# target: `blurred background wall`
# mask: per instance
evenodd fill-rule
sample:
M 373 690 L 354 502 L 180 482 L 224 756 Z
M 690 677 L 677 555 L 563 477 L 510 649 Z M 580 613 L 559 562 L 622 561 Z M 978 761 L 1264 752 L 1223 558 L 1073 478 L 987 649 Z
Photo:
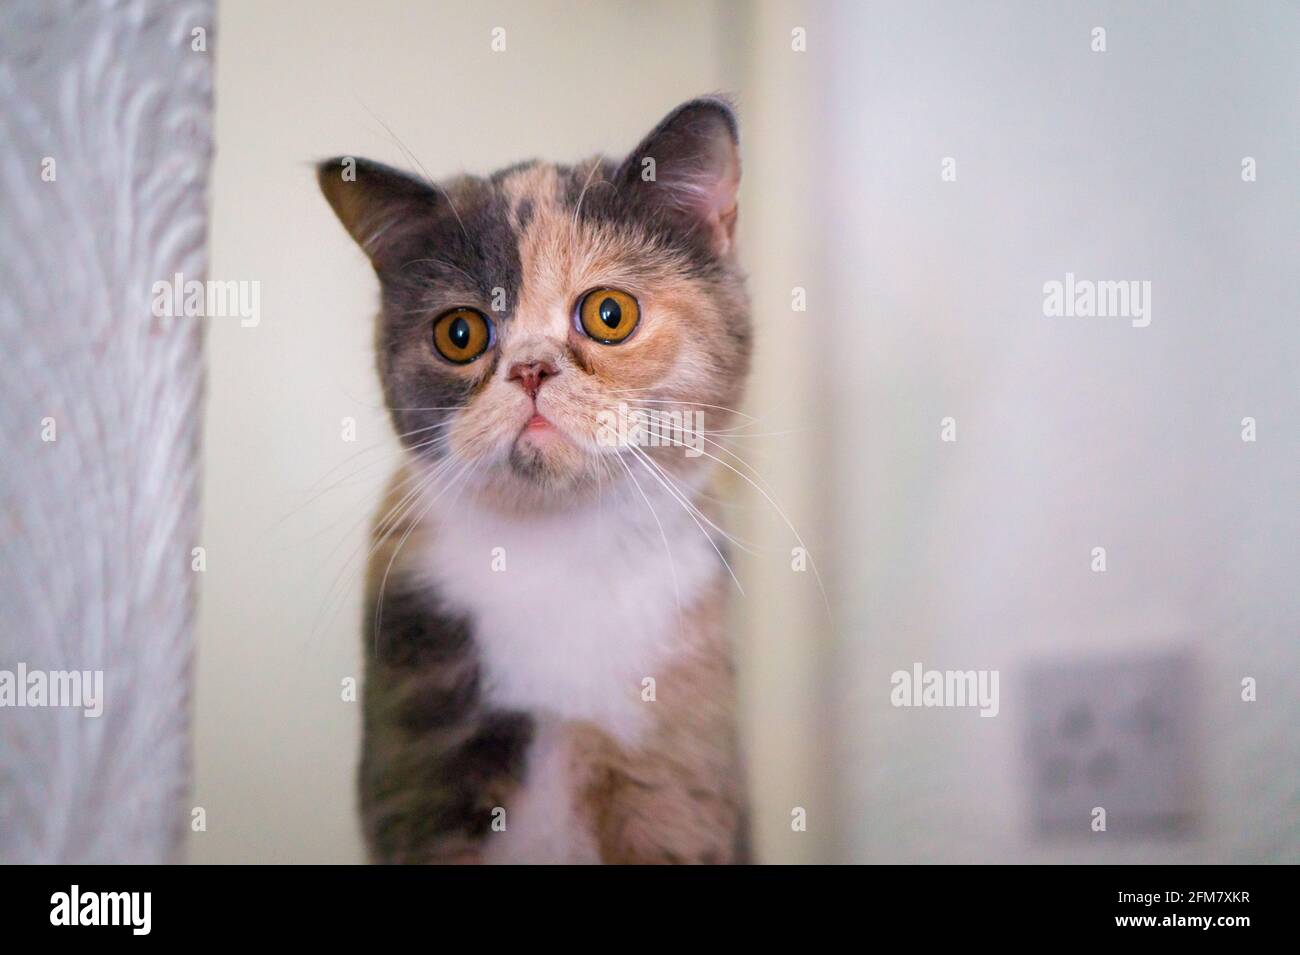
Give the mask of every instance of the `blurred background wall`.
M 192 861 L 361 861 L 352 797 L 360 714 L 341 682 L 360 675 L 360 574 L 366 525 L 396 456 L 372 367 L 376 281 L 315 190 L 310 161 L 329 154 L 360 154 L 441 177 L 538 156 L 560 160 L 627 151 L 674 104 L 705 91 L 735 93 L 742 122 L 741 256 L 750 272 L 759 347 L 747 405 L 755 435 L 730 443 L 764 493 L 735 478 L 731 528 L 755 545 L 737 569 L 747 593 L 734 607 L 758 847 L 763 861 L 1297 861 L 1298 854 L 1296 513 L 1297 223 L 1296 8 L 1284 4 L 1046 7 L 1034 4 L 665 3 L 262 4 L 230 0 L 218 12 L 212 278 L 261 281 L 260 325 L 211 325 L 194 798 L 208 825 L 189 839 Z M 1070 271 L 1085 279 L 1152 281 L 1152 323 L 1044 316 L 1042 286 Z M 891 673 L 924 667 L 1001 672 L 1000 714 L 891 706 Z M 1046 808 L 1110 802 L 1156 824 L 1079 830 L 1040 832 Z M 792 547 L 809 546 L 827 598 L 812 572 L 792 570 Z M 1260 681 L 1256 703 L 1240 700 L 1244 677 Z M 1258 419 L 1258 440 L 1240 440 L 1244 416 Z M 1242 181 L 1242 157 L 1258 159 L 1258 180 Z M 1161 827 L 1168 802 L 1190 826 Z M 1107 571 L 1092 571 L 1093 547 L 1107 548 Z M 1136 712 L 1155 731 L 1125 736 Z M 1107 29 L 1107 51 L 1091 52 L 1096 26 Z M 941 440 L 944 417 L 954 418 L 956 441 Z M 495 27 L 505 28 L 505 52 L 490 48 Z M 1162 764 L 1169 779 L 1134 769 Z
M 1300 271 L 1297 266 L 1300 27 L 1295 4 L 928 4 L 840 4 L 827 45 L 823 218 L 834 315 L 810 307 L 835 327 L 829 372 L 836 590 L 841 599 L 835 647 L 837 858 L 880 861 L 1293 862 L 1300 858 L 1300 645 L 1297 372 L 1300 368 Z M 893 708 L 886 693 L 893 671 L 925 667 L 1001 671 L 1001 712 L 986 720 L 969 710 Z M 1151 319 L 1045 317 L 1043 285 L 1071 272 L 1081 279 L 1151 281 Z M 1039 811 L 1072 802 L 1069 826 L 1039 835 Z M 1093 806 L 1111 807 L 1107 833 L 1086 825 Z M 1242 441 L 1245 417 L 1257 419 L 1257 441 Z M 1241 699 L 1246 677 L 1259 685 L 1255 703 Z M 956 441 L 942 441 L 942 420 L 954 418 Z M 1256 181 L 1243 181 L 1243 158 L 1256 160 Z M 1094 547 L 1105 547 L 1106 570 L 1094 571 Z M 942 178 L 945 158 L 955 159 L 955 181 Z M 1105 30 L 1105 52 L 1094 52 L 1096 27 Z M 1159 816 L 1179 809 L 1184 829 Z

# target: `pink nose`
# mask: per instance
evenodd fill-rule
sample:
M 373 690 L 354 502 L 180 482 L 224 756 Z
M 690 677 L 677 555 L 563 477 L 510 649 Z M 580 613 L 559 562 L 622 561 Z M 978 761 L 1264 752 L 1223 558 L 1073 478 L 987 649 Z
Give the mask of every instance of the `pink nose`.
M 519 385 L 530 397 L 535 399 L 543 381 L 547 378 L 557 374 L 558 370 L 554 364 L 549 361 L 530 361 L 528 362 L 517 362 L 510 366 L 507 376 L 507 381 L 518 381 Z

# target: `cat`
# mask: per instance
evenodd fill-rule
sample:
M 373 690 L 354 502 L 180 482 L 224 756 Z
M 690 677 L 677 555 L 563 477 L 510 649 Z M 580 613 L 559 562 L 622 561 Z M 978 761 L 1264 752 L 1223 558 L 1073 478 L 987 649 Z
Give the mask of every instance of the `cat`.
M 733 580 L 710 486 L 717 464 L 707 445 L 672 439 L 638 444 L 609 422 L 678 411 L 674 421 L 704 420 L 700 440 L 731 425 L 749 367 L 752 335 L 747 293 L 734 246 L 740 161 L 737 120 L 727 100 L 704 96 L 676 107 L 622 162 L 598 157 L 569 166 L 534 161 L 438 183 L 370 161 L 341 157 L 318 164 L 323 195 L 378 274 L 382 304 L 375 335 L 378 370 L 391 419 L 407 453 L 374 525 L 365 626 L 364 742 L 359 776 L 362 823 L 371 859 L 383 863 L 730 863 L 748 861 L 747 813 L 736 723 L 734 669 L 723 617 Z

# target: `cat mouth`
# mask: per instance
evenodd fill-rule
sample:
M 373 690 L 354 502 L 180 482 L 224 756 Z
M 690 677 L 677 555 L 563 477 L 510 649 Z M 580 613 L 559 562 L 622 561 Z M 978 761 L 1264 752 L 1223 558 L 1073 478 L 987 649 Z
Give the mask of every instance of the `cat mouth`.
M 557 441 L 564 441 L 567 437 L 562 430 L 555 422 L 540 411 L 535 408 L 519 428 L 513 443 L 515 447 L 530 445 L 536 447 L 546 447 Z
M 566 431 L 541 405 L 535 398 L 519 409 L 519 417 L 516 421 L 522 420 L 515 436 L 516 444 L 526 438 L 568 438 Z
M 562 477 L 569 470 L 568 461 L 572 453 L 572 443 L 567 441 L 558 427 L 541 413 L 534 411 L 523 424 L 510 448 L 508 460 L 514 473 L 531 481 L 545 484 Z

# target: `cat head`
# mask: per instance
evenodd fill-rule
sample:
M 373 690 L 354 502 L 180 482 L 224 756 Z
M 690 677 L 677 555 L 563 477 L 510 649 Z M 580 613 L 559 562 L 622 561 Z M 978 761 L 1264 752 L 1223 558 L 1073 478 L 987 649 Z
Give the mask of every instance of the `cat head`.
M 751 333 L 746 294 L 733 247 L 740 168 L 736 120 L 726 101 L 704 97 L 675 108 L 623 161 L 596 158 L 570 166 L 527 161 L 484 177 L 465 176 L 438 183 L 363 159 L 337 158 L 318 165 L 320 188 L 347 230 L 369 257 L 381 284 L 382 306 L 376 331 L 377 366 L 396 432 L 418 464 L 460 472 L 471 492 L 505 508 L 540 508 L 570 503 L 625 475 L 623 455 L 646 455 L 672 474 L 700 473 L 711 459 L 706 444 L 689 434 L 671 435 L 674 422 L 711 431 L 728 425 L 748 369 Z

